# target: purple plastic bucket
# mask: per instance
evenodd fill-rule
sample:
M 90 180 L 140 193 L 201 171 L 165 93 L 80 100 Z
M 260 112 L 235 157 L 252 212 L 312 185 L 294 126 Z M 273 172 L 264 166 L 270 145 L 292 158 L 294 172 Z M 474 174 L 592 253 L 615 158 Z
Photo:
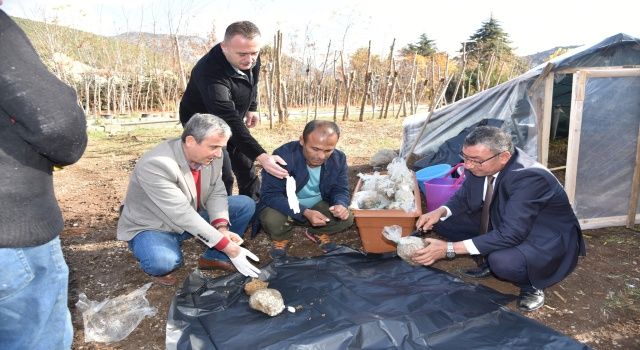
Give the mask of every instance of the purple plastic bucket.
M 463 172 L 459 178 L 452 178 L 449 176 L 464 164 L 461 163 L 452 168 L 449 173 L 448 176 L 440 178 L 435 178 L 424 182 L 426 203 L 427 212 L 433 211 L 447 202 L 460 187 L 461 187 L 464 180 L 464 174 Z
M 426 196 L 424 185 L 425 182 L 435 178 L 439 178 L 447 176 L 452 173 L 449 171 L 453 168 L 448 164 L 436 164 L 419 170 L 415 173 L 416 179 L 422 193 Z

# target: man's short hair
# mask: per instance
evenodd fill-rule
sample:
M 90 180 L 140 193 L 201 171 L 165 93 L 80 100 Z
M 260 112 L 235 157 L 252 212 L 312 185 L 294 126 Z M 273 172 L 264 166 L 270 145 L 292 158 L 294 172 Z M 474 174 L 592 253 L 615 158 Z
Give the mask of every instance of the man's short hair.
M 229 41 L 233 37 L 236 35 L 240 35 L 247 39 L 252 39 L 258 36 L 261 36 L 260 30 L 258 28 L 255 24 L 249 21 L 240 21 L 230 24 L 226 29 L 224 39 L 225 41 Z
M 303 131 L 303 140 L 306 141 L 309 134 L 316 130 L 322 130 L 323 135 L 327 136 L 335 132 L 339 140 L 340 134 L 340 130 L 337 124 L 331 121 L 314 120 L 307 123 Z
M 185 142 L 187 136 L 193 136 L 197 143 L 201 143 L 204 139 L 213 134 L 230 138 L 232 134 L 231 129 L 225 121 L 219 117 L 209 114 L 200 114 L 198 113 L 193 115 L 185 125 L 181 138 L 182 142 Z
M 508 151 L 513 154 L 514 148 L 511 135 L 500 128 L 489 126 L 479 126 L 470 132 L 465 138 L 463 146 L 473 146 L 481 144 L 489 148 L 494 153 L 498 153 Z

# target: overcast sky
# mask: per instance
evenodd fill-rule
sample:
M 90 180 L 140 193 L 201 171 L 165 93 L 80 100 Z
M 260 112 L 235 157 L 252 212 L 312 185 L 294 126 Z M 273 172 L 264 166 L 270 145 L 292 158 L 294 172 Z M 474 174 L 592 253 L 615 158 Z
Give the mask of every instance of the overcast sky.
M 525 2 L 514 0 L 457 0 L 453 1 L 401 0 L 382 1 L 366 0 L 322 0 L 316 1 L 294 0 L 116 0 L 106 1 L 84 0 L 5 0 L 0 8 L 12 16 L 41 20 L 55 21 L 59 24 L 104 35 L 113 35 L 128 31 L 140 31 L 166 33 L 177 30 L 179 34 L 193 34 L 203 36 L 215 27 L 217 36 L 221 38 L 227 25 L 238 20 L 251 20 L 259 26 L 265 39 L 271 41 L 276 30 L 280 29 L 284 35 L 284 50 L 299 56 L 307 44 L 315 44 L 317 54 L 323 55 L 330 39 L 335 50 L 343 47 L 347 53 L 368 45 L 368 41 L 372 40 L 374 53 L 386 56 L 393 39 L 397 38 L 396 49 L 418 40 L 422 32 L 435 42 L 438 49 L 454 54 L 460 49 L 462 41 L 466 40 L 492 15 L 509 35 L 517 54 L 527 55 L 557 46 L 590 44 L 620 32 L 640 37 L 640 0 L 613 0 L 598 2 L 594 5 L 584 1 L 546 0 Z

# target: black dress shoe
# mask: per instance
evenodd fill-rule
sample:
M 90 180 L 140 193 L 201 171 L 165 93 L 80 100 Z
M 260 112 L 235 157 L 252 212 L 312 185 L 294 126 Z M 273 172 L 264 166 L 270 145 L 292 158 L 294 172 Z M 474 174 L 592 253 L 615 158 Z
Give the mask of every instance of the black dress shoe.
M 474 278 L 485 278 L 491 276 L 491 271 L 488 265 L 483 265 L 485 266 L 481 266 L 469 269 L 463 271 L 463 275 Z
M 534 288 L 533 290 L 521 290 L 519 296 L 517 300 L 517 306 L 520 310 L 525 311 L 532 311 L 538 309 L 544 305 L 545 296 L 543 290 Z

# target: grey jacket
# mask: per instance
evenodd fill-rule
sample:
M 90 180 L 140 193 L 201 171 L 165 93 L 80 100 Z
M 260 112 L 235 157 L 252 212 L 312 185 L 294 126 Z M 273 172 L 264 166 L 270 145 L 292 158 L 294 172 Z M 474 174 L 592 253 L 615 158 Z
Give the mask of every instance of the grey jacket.
M 66 165 L 74 163 L 82 156 L 87 144 L 86 121 L 83 110 L 78 106 L 75 91 L 52 75 L 42 62 L 23 31 L 0 9 L 0 248 L 37 246 L 47 242 L 59 235 L 63 228 L 63 218 L 54 194 L 52 171 L 54 165 Z
M 163 142 L 143 155 L 136 165 L 131 176 L 123 208 L 117 227 L 117 239 L 130 241 L 137 233 L 147 230 L 181 233 L 186 231 L 198 237 L 211 248 L 224 237 L 198 214 L 196 186 L 182 147 L 182 141 L 178 138 Z M 201 185 L 200 208 L 206 210 L 211 220 L 222 218 L 229 221 L 227 194 L 221 178 L 222 158 L 215 160 L 201 170 L 200 181 Z

